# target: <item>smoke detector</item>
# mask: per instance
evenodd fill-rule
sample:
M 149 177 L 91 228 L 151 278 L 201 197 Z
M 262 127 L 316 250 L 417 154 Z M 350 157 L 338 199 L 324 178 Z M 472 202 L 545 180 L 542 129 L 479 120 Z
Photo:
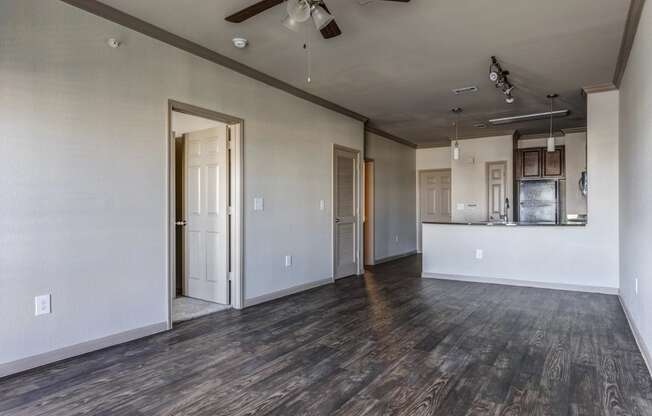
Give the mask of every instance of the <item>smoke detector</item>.
M 112 48 L 115 49 L 116 49 L 121 46 L 121 42 L 117 39 L 113 38 L 109 38 L 108 40 L 107 38 L 107 45 Z
M 248 45 L 248 40 L 244 38 L 240 37 L 236 37 L 232 39 L 232 41 L 234 46 L 239 49 L 243 49 L 247 47 Z

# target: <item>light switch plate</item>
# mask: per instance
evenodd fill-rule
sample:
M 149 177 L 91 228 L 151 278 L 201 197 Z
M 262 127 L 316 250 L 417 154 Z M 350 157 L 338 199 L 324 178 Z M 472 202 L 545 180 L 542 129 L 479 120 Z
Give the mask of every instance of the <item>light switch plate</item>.
M 35 296 L 35 316 L 37 316 L 51 313 L 51 297 L 50 293 L 45 295 Z
M 465 204 L 463 203 L 458 203 L 457 206 L 457 210 L 464 210 L 465 208 Z
M 475 258 L 479 260 L 482 259 L 483 259 L 483 250 L 481 249 L 476 249 Z
M 320 200 L 320 202 L 319 206 L 321 211 L 324 211 L 325 209 L 325 202 L 324 200 Z
M 255 197 L 254 200 L 254 211 L 263 211 L 264 209 L 264 201 L 262 197 Z
M 292 266 L 292 256 L 290 255 L 286 255 L 285 258 L 285 267 L 289 267 Z

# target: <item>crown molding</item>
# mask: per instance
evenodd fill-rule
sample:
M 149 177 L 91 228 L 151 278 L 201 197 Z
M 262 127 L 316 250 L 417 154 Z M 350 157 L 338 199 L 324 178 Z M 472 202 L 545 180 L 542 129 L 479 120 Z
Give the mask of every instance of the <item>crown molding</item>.
M 163 29 L 96 0 L 59 0 L 65 3 L 140 33 L 234 71 L 238 73 L 270 86 L 274 87 L 297 97 L 308 101 L 325 108 L 366 123 L 368 118 L 358 113 L 305 91 L 214 51 Z
M 451 146 L 451 142 L 434 142 L 430 143 L 421 143 L 417 145 L 417 149 L 441 148 L 449 147 Z
M 634 43 L 640 20 L 645 3 L 645 0 L 630 0 L 630 5 L 621 43 L 620 50 L 613 80 L 613 85 L 619 87 L 625 72 L 630 54 Z
M 587 128 L 585 125 L 584 127 L 580 127 L 568 128 L 561 129 L 563 133 L 567 134 L 580 133 L 587 132 Z
M 371 125 L 367 124 L 365 127 L 365 131 L 382 137 L 413 148 L 418 148 L 417 144 L 410 141 L 391 134 L 377 128 Z
M 617 86 L 610 82 L 608 83 L 596 84 L 583 87 L 582 90 L 583 95 L 585 96 L 589 94 L 596 93 L 605 92 L 610 91 L 617 90 Z

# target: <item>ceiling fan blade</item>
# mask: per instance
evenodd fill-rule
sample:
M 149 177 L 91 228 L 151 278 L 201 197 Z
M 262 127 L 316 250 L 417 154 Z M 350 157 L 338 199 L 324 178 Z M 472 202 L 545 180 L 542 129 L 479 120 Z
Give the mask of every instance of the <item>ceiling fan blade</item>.
M 244 21 L 275 6 L 280 4 L 284 2 L 284 0 L 262 0 L 225 18 L 226 21 L 234 23 L 239 23 Z
M 324 39 L 330 39 L 338 36 L 342 34 L 340 29 L 335 20 L 332 20 L 329 24 L 320 30 L 320 31 Z M 330 12 L 323 0 L 320 5 L 326 12 L 330 13 Z

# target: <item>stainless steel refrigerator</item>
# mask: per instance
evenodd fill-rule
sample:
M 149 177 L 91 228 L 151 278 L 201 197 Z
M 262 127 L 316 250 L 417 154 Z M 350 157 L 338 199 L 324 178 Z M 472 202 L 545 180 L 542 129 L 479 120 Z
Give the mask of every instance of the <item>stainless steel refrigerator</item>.
M 555 223 L 559 222 L 560 208 L 560 195 L 559 182 L 556 180 L 523 180 L 519 182 L 519 222 L 532 223 Z

